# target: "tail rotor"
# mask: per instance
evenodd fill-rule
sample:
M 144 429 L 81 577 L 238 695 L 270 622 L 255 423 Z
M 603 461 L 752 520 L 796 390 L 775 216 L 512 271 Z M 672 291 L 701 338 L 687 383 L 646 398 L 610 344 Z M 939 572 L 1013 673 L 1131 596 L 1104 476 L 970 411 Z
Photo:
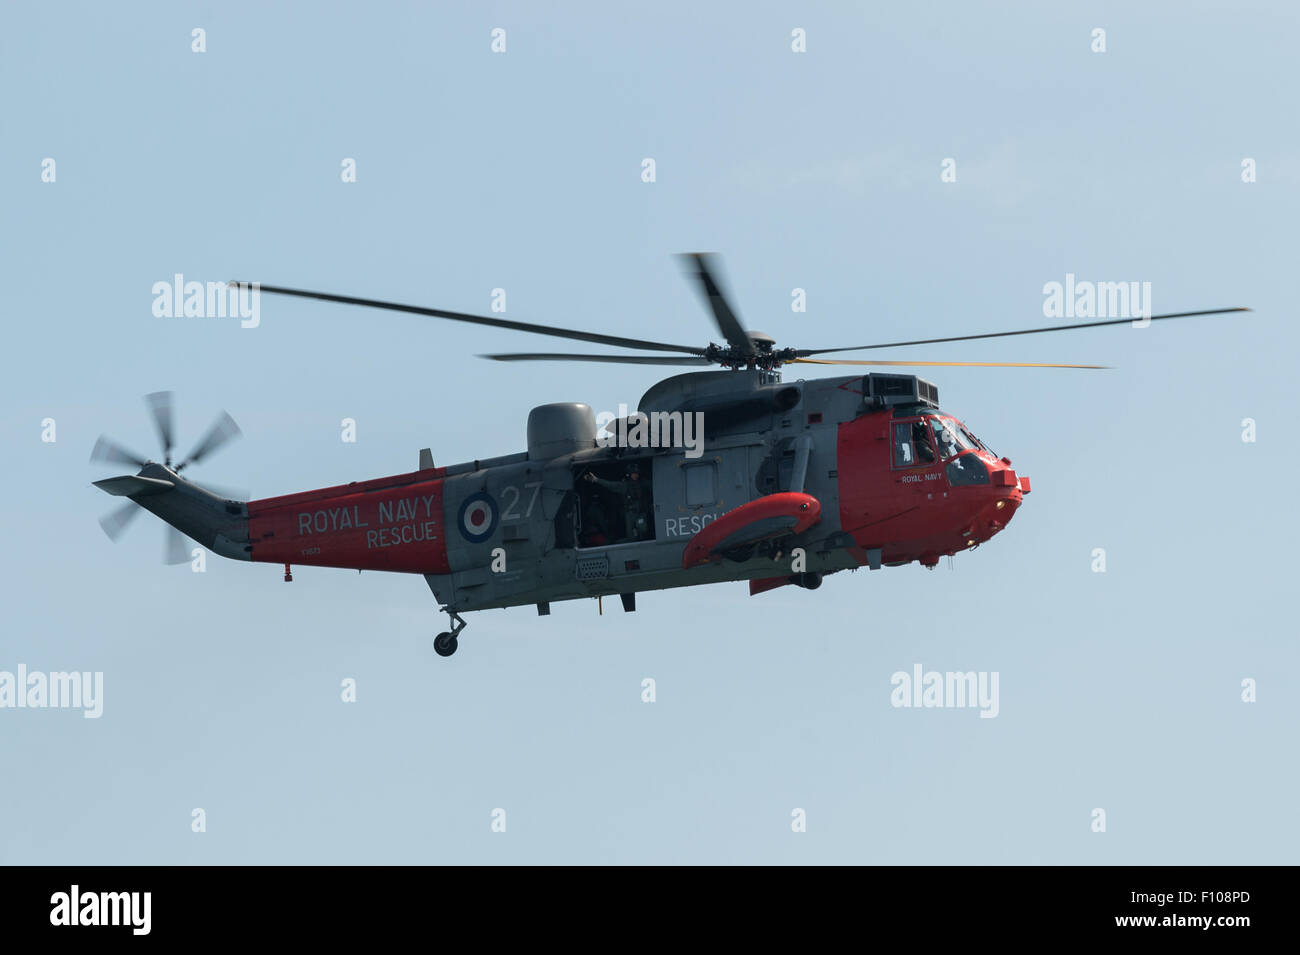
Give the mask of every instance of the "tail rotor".
M 99 522 L 108 538 L 116 543 L 143 508 L 134 498 L 142 493 L 159 493 L 174 484 L 182 470 L 207 458 L 243 434 L 232 417 L 224 410 L 187 456 L 173 467 L 172 454 L 175 443 L 174 395 L 169 390 L 147 394 L 144 399 L 158 437 L 163 459 L 161 466 L 143 457 L 103 435 L 97 440 L 90 457 L 90 462 L 132 466 L 139 469 L 138 475 L 106 479 L 94 483 L 105 491 L 129 498 L 126 503 L 102 517 Z M 180 564 L 190 561 L 190 547 L 186 534 L 167 524 L 163 555 L 164 564 Z M 248 494 L 236 490 L 208 487 L 189 480 L 188 482 L 227 500 L 246 500 Z

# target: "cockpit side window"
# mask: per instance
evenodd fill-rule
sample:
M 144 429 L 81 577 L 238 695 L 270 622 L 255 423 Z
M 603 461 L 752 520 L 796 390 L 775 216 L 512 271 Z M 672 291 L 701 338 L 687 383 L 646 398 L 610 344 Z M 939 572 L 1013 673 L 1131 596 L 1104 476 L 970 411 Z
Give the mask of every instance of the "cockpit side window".
M 930 437 L 924 421 L 919 420 L 912 423 L 912 442 L 919 466 L 925 466 L 931 464 L 935 461 L 935 451 L 930 441 Z
M 935 462 L 935 453 L 924 421 L 919 419 L 911 422 L 896 422 L 893 426 L 893 465 L 897 468 L 925 467 Z

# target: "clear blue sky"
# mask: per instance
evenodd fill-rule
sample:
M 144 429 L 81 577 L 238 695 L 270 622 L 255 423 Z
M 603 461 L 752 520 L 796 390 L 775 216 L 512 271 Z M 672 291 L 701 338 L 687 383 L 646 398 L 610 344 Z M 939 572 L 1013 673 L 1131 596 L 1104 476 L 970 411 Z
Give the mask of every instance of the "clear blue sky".
M 1300 662 L 1295 625 L 1295 223 L 1300 217 L 1300 133 L 1295 125 L 1297 16 L 1293 3 L 925 5 L 790 4 L 26 4 L 0 9 L 0 245 L 5 323 L 0 669 L 104 671 L 104 715 L 0 709 L 0 862 L 301 862 L 1295 862 Z M 424 445 L 443 463 L 522 450 L 528 408 L 553 400 L 635 404 L 656 369 L 493 365 L 473 355 L 555 343 L 411 317 L 264 298 L 261 327 L 152 317 L 150 286 L 158 280 L 243 278 L 483 312 L 505 287 L 510 317 L 702 344 L 717 335 L 671 254 L 717 250 L 746 324 L 802 348 L 1042 325 L 1042 284 L 1065 278 L 1151 281 L 1156 311 L 1251 304 L 1252 315 L 908 350 L 880 358 L 1107 363 L 1111 372 L 938 369 L 942 404 L 1032 479 L 1034 490 L 1006 534 L 948 566 L 836 574 L 815 594 L 787 588 L 751 599 L 742 584 L 643 595 L 634 616 L 587 601 L 474 615 L 452 660 L 430 650 L 444 621 L 421 578 L 301 568 L 287 585 L 276 567 L 210 559 L 205 575 L 159 564 L 162 530 L 147 514 L 114 546 L 95 524 L 113 504 L 89 483 L 113 470 L 85 463 L 98 433 L 155 453 L 141 394 L 174 388 L 184 444 L 227 407 L 246 436 L 195 473 L 264 496 L 409 470 Z M 890 675 L 914 666 L 1000 673 L 1000 712 L 892 709 Z M 507 29 L 507 54 L 489 52 L 491 28 Z M 359 442 L 340 442 L 342 418 L 357 419 Z M 792 288 L 807 289 L 808 313 L 791 313 Z M 339 702 L 342 679 L 357 680 L 358 703 Z M 1242 679 L 1258 680 L 1258 703 L 1240 701 Z M 357 160 L 358 182 L 339 182 L 344 157 Z M 1107 30 L 1107 53 L 1090 52 L 1092 28 Z M 657 160 L 657 183 L 640 182 L 642 158 Z M 794 27 L 807 30 L 807 54 L 789 50 Z M 206 29 L 207 53 L 190 52 L 192 28 Z M 944 158 L 956 158 L 958 182 L 939 182 Z M 793 808 L 807 810 L 808 832 L 790 832 Z M 57 419 L 57 443 L 40 441 L 43 418 Z M 640 702 L 644 677 L 657 680 L 658 702 Z M 489 831 L 496 807 L 507 809 L 507 833 Z M 1240 181 L 1244 157 L 1256 159 L 1258 182 Z M 193 808 L 206 810 L 207 833 L 190 832 Z M 1096 807 L 1107 810 L 1107 833 L 1089 831 Z M 57 182 L 41 183 L 43 158 L 56 159 Z M 1240 440 L 1245 417 L 1257 420 L 1258 441 Z

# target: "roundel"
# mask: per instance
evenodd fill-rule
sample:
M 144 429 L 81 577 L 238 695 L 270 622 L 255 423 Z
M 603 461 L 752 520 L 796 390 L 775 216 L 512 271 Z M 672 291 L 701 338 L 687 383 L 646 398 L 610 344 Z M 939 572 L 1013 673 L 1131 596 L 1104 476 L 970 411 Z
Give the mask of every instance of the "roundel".
M 491 536 L 497 525 L 498 515 L 496 504 L 488 494 L 480 492 L 472 495 L 465 499 L 460 508 L 458 521 L 461 534 L 467 540 L 475 543 L 485 541 Z

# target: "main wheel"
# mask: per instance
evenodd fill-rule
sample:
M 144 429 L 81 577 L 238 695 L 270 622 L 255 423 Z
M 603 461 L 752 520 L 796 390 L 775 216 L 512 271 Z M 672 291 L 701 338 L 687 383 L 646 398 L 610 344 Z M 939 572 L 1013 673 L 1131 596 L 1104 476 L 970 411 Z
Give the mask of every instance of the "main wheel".
M 434 642 L 434 647 L 435 651 L 439 656 L 448 657 L 455 653 L 458 645 L 456 636 L 448 632 L 442 632 L 435 637 Z

